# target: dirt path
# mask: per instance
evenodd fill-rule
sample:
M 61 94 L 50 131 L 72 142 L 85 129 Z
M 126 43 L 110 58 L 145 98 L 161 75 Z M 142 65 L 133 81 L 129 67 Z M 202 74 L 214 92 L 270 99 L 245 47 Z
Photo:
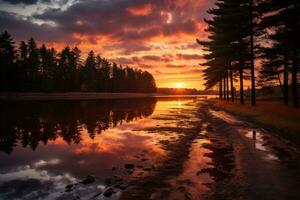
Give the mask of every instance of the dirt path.
M 231 172 L 231 176 L 227 178 L 225 182 L 215 182 L 215 187 L 219 189 L 214 191 L 213 199 L 219 199 L 215 197 L 222 197 L 222 199 L 240 199 L 271 200 L 300 199 L 300 193 L 299 189 L 300 183 L 299 156 L 299 152 L 284 141 L 277 138 L 266 131 L 250 123 L 240 120 L 236 117 L 222 111 L 217 111 L 208 107 L 208 120 L 212 126 L 212 131 L 208 133 L 209 138 L 218 136 L 220 141 L 224 142 L 225 146 L 231 146 L 233 150 L 232 155 L 234 162 L 234 168 Z
M 234 200 L 293 200 L 300 199 L 300 172 L 299 168 L 300 164 L 300 154 L 298 150 L 292 147 L 286 142 L 273 136 L 265 130 L 250 123 L 240 119 L 223 111 L 215 110 L 209 103 L 200 102 L 197 111 L 186 110 L 182 116 L 178 115 L 175 116 L 179 123 L 186 124 L 185 128 L 180 128 L 156 127 L 150 131 L 176 131 L 180 136 L 176 142 L 172 143 L 166 142 L 165 147 L 170 153 L 167 159 L 163 161 L 153 172 L 152 175 L 139 179 L 130 182 L 128 188 L 123 193 L 121 199 L 162 199 L 177 200 L 185 199 Z M 195 119 L 190 121 L 188 117 Z

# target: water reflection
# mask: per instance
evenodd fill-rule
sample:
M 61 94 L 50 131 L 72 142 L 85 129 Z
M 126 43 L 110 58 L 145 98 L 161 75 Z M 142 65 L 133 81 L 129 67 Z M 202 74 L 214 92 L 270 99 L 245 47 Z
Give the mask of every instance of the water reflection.
M 178 133 L 171 130 L 157 130 L 162 127 L 176 127 L 181 126 L 177 115 L 182 112 L 189 116 L 184 110 L 195 108 L 194 99 L 141 99 L 119 100 L 85 101 L 27 102 L 2 102 L 1 105 L 0 150 L 0 199 L 77 199 L 93 199 L 97 195 L 97 199 L 105 199 L 104 194 L 111 195 L 109 199 L 119 198 L 120 192 L 112 193 L 105 193 L 111 182 L 121 188 L 126 187 L 122 184 L 115 184 L 113 180 L 117 178 L 124 180 L 137 177 L 143 177 L 155 169 L 168 154 L 162 141 L 175 141 L 178 137 Z M 88 185 L 79 184 L 89 175 L 95 177 L 95 182 Z M 135 164 L 134 172 L 123 167 L 129 164 Z M 70 190 L 66 191 L 67 185 L 72 185 Z
M 269 146 L 267 146 L 267 141 L 264 139 L 264 135 L 258 130 L 248 130 L 245 136 L 253 140 L 253 143 L 256 149 L 260 150 L 264 152 L 265 152 L 265 157 L 270 160 L 278 160 L 278 158 L 274 155 Z
M 78 144 L 82 139 L 82 131 L 87 130 L 91 139 L 106 129 L 137 119 L 147 117 L 153 113 L 156 103 L 156 99 L 136 99 L 134 100 L 117 100 L 111 101 L 107 100 L 99 101 L 68 101 L 46 102 L 2 102 L 0 105 L 1 113 L 0 136 L 0 151 L 10 154 L 19 143 L 24 147 L 30 147 L 33 151 L 37 148 L 40 142 L 46 144 L 50 141 L 54 141 L 58 138 L 62 138 L 65 142 Z

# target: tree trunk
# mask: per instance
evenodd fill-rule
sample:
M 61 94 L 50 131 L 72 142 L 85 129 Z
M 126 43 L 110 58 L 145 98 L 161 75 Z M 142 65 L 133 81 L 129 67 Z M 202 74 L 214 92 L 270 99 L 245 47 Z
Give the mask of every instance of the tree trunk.
M 299 43 L 293 43 L 292 56 L 292 60 L 293 64 L 292 69 L 292 91 L 293 101 L 293 105 L 296 109 L 299 105 L 298 98 L 298 82 L 297 78 L 298 72 L 298 48 L 297 44 Z M 297 29 L 297 21 L 294 21 L 293 26 L 293 41 L 298 41 L 298 37 L 299 37 Z M 299 9 L 299 2 L 298 0 L 293 2 L 294 4 L 294 9 L 297 10 Z
M 223 93 L 223 99 L 226 100 L 226 81 L 225 76 L 224 74 L 223 81 L 223 88 L 224 92 Z
M 240 85 L 240 103 L 243 104 L 244 104 L 244 94 L 243 79 L 243 71 L 244 65 L 243 52 L 242 43 L 242 39 L 240 39 L 239 42 L 240 47 L 239 52 L 240 50 L 239 55 L 239 75 L 240 81 L 239 79 Z
M 244 94 L 243 79 L 243 69 L 240 65 L 239 73 L 240 79 L 240 103 L 243 104 L 244 104 Z
M 284 104 L 287 105 L 288 105 L 289 97 L 288 92 L 289 88 L 288 84 L 289 84 L 288 82 L 289 76 L 287 60 L 287 55 L 285 55 L 284 58 L 284 70 L 283 85 L 283 96 Z
M 288 60 L 289 48 L 287 44 L 287 39 L 285 35 L 284 48 L 285 46 L 284 55 L 284 67 L 283 84 L 283 96 L 284 104 L 287 105 L 288 105 L 289 97 L 289 84 L 289 75 L 288 64 Z M 285 30 L 287 33 L 288 29 L 287 24 L 285 20 Z
M 299 106 L 298 97 L 298 83 L 297 78 L 298 70 L 298 66 L 297 51 L 295 48 L 293 51 L 293 60 L 292 77 L 292 85 L 293 101 L 293 106 L 297 108 Z
M 229 101 L 229 78 L 228 71 L 226 68 L 226 100 Z
M 278 71 L 277 76 L 277 77 L 281 91 L 283 92 L 283 87 L 282 82 L 280 77 L 280 73 Z
M 253 0 L 250 0 L 250 54 L 251 68 L 250 66 L 251 72 L 251 105 L 254 106 L 256 105 L 256 97 L 255 80 L 255 74 L 254 57 L 254 38 L 253 15 Z
M 229 68 L 230 78 L 231 90 L 230 88 L 231 94 L 231 101 L 234 102 L 234 93 L 233 78 L 232 67 L 230 63 Z
M 223 96 L 221 95 L 223 95 L 222 92 L 222 78 L 219 82 L 219 96 L 220 100 L 223 100 Z

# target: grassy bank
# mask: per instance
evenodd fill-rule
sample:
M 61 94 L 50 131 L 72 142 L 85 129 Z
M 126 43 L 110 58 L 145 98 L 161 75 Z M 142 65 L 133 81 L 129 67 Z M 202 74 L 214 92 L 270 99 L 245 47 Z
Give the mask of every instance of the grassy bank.
M 282 102 L 274 101 L 259 101 L 255 107 L 251 106 L 249 102 L 244 105 L 239 104 L 239 102 L 231 103 L 233 102 L 223 102 L 215 100 L 217 101 L 212 101 L 216 107 L 226 111 L 246 118 L 251 121 L 264 127 L 265 128 L 270 130 L 300 147 L 300 108 L 297 109 L 283 105 Z

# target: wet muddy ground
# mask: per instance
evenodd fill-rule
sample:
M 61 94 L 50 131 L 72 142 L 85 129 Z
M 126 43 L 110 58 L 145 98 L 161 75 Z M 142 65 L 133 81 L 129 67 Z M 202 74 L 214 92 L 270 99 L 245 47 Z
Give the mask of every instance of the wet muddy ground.
M 37 121 L 39 125 L 24 126 L 24 119 L 28 123 L 28 117 L 20 119 L 20 123 L 16 124 L 13 130 L 17 132 L 14 144 L 6 149 L 2 148 L 0 156 L 0 199 L 120 199 L 137 200 L 146 199 L 187 200 L 192 199 L 223 200 L 228 199 L 271 200 L 300 199 L 300 152 L 288 142 L 278 138 L 264 129 L 241 118 L 217 109 L 210 103 L 196 98 L 176 98 L 132 103 L 132 107 L 126 102 L 119 101 L 115 104 L 105 105 L 112 108 L 103 113 L 103 109 L 94 110 L 100 104 L 82 103 L 73 106 L 84 106 L 76 112 L 71 121 L 69 114 L 58 121 L 56 113 L 47 116 L 40 113 L 33 113 L 29 121 Z M 6 144 L 13 138 L 2 135 L 0 141 Z M 55 125 L 56 133 L 49 131 L 47 139 L 43 130 L 48 130 Z M 26 140 L 36 140 L 36 146 Z M 11 130 L 7 128 L 1 130 Z

